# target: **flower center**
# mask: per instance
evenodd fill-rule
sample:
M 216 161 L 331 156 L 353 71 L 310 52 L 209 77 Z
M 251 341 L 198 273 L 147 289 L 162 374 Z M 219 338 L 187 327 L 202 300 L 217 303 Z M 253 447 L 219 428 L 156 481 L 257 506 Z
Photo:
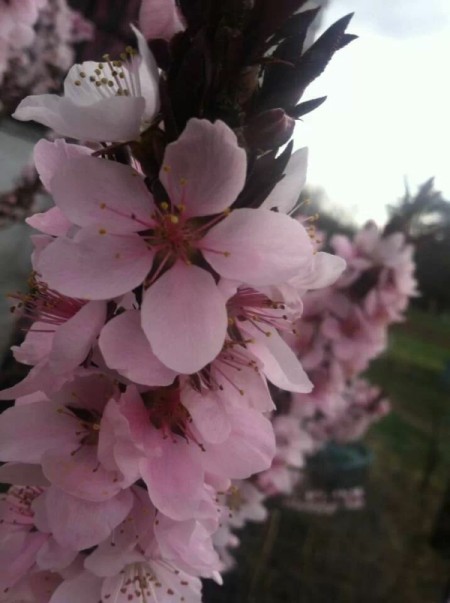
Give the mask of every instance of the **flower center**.
M 192 441 L 202 448 L 191 428 L 192 419 L 190 413 L 182 403 L 180 399 L 180 393 L 178 387 L 174 388 L 161 388 L 142 394 L 143 401 L 148 411 L 150 421 L 154 427 L 162 432 L 164 438 L 173 437 L 173 435 L 177 435 L 183 438 L 187 441 Z
M 71 82 L 75 89 L 77 95 L 81 101 L 90 99 L 94 96 L 98 100 L 118 96 L 132 96 L 137 97 L 142 96 L 139 72 L 139 58 L 136 50 L 128 46 L 124 52 L 120 54 L 120 60 L 112 60 L 108 54 L 103 56 L 104 61 L 92 66 L 86 63 L 79 65 L 78 72 L 75 79 Z
M 227 308 L 229 317 L 230 331 L 234 325 L 239 330 L 239 324 L 247 321 L 266 336 L 270 336 L 271 334 L 266 327 L 272 327 L 278 330 L 286 331 L 291 330 L 291 321 L 284 303 L 271 300 L 266 295 L 248 287 L 244 287 L 239 289 L 235 295 L 227 302 Z

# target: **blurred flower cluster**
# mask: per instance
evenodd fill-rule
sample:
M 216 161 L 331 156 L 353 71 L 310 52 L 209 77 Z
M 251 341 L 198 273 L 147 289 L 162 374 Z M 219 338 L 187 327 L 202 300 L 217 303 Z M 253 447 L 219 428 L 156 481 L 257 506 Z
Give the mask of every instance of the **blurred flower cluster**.
M 0 113 L 10 113 L 25 94 L 39 94 L 59 90 L 65 74 L 74 61 L 75 57 L 74 46 L 78 43 L 92 38 L 94 33 L 93 25 L 84 19 L 81 14 L 70 8 L 66 0 L 0 0 Z

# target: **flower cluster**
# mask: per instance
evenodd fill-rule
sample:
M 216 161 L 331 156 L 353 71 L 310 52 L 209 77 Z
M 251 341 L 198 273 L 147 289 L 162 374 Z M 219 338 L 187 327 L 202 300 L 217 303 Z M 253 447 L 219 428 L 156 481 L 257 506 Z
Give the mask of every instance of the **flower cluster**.
M 383 392 L 360 377 L 373 359 L 385 350 L 387 342 L 387 331 L 391 324 L 401 320 L 411 298 L 417 294 L 414 272 L 413 247 L 406 243 L 402 233 L 383 235 L 373 223 L 369 223 L 351 239 L 337 234 L 329 241 L 335 252 L 347 261 L 347 268 L 335 284 L 327 288 L 309 292 L 303 297 L 304 309 L 301 321 L 297 325 L 298 336 L 289 334 L 288 338 L 315 386 L 311 394 L 293 393 L 278 420 L 291 421 L 302 434 L 302 440 L 309 443 L 309 452 L 317 451 L 330 442 L 342 444 L 359 440 L 371 425 L 389 412 L 389 402 Z M 273 484 L 267 489 L 266 484 L 274 471 L 290 477 L 290 490 L 285 487 L 274 488 L 276 493 L 291 493 L 301 474 L 292 470 L 300 465 L 286 460 L 260 476 L 258 482 L 270 494 L 274 491 Z M 291 446 L 300 438 L 291 433 Z M 306 506 L 312 505 L 313 497 Z
M 38 18 L 39 10 L 45 6 L 47 0 L 2 0 L 0 4 L 0 79 L 7 67 L 10 57 L 10 53 L 24 48 L 31 45 L 35 35 L 33 27 Z
M 59 90 L 65 73 L 74 62 L 74 45 L 93 36 L 93 26 L 78 13 L 70 8 L 66 0 L 3 0 L 0 4 L 0 57 L 1 111 L 10 112 L 26 94 L 38 94 Z
M 240 526 L 245 519 L 264 517 L 260 495 L 252 485 L 240 482 L 270 467 L 276 454 L 275 432 L 269 417 L 274 408 L 268 384 L 301 395 L 311 391 L 312 383 L 285 338 L 302 316 L 304 292 L 334 283 L 345 267 L 344 260 L 318 250 L 302 223 L 289 216 L 305 180 L 306 150 L 291 154 L 292 144 L 278 158 L 277 149 L 291 137 L 295 120 L 282 109 L 267 108 L 268 97 L 261 96 L 263 110 L 244 114 L 250 97 L 242 97 L 242 124 L 234 129 L 202 106 L 186 117 L 187 98 L 181 104 L 173 89 L 181 68 L 176 60 L 167 70 L 158 65 L 143 36 L 136 30 L 139 52 L 130 47 L 117 60 L 105 55 L 101 61 L 72 66 L 64 83 L 64 95 L 35 95 L 22 100 L 14 116 L 23 121 L 33 120 L 84 144 L 42 140 L 35 147 L 34 159 L 41 181 L 54 200 L 54 207 L 27 220 L 36 231 L 29 294 L 18 297 L 16 308 L 32 322 L 22 344 L 12 349 L 16 360 L 31 367 L 26 379 L 0 394 L 0 398 L 16 402 L 0 416 L 0 481 L 11 485 L 3 501 L 0 544 L 3 572 L 0 582 L 0 602 L 50 603 L 200 602 L 202 577 L 220 581 L 225 562 L 218 554 L 231 543 L 226 525 Z M 181 15 L 173 2 L 144 2 L 141 27 L 148 37 L 177 38 L 165 49 L 175 51 L 192 43 L 199 12 Z M 244 5 L 250 29 L 255 22 L 268 15 Z M 331 54 L 345 39 L 342 26 L 335 28 Z M 290 431 L 289 421 L 278 420 L 274 429 L 279 438 Z M 271 28 L 253 42 L 273 48 Z M 297 460 L 299 450 L 287 444 L 282 458 Z M 286 21 L 296 7 L 290 2 L 283 8 Z M 290 36 L 288 28 L 276 34 L 281 43 Z M 159 34 L 145 26 L 154 16 Z M 237 76 L 249 80 L 248 65 Z M 218 74 L 230 76 L 219 61 Z M 211 13 L 221 28 L 224 18 Z M 299 22 L 295 13 L 290 28 Z

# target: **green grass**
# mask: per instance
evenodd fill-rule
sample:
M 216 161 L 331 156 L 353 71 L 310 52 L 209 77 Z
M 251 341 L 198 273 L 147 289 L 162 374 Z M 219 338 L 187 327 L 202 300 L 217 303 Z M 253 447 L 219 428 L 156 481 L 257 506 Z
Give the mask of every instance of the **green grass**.
M 373 451 L 375 459 L 367 483 L 367 507 L 359 512 L 343 512 L 331 517 L 302 514 L 275 505 L 271 526 L 250 525 L 243 533 L 243 544 L 238 554 L 238 570 L 228 577 L 228 581 L 223 589 L 208 589 L 208 603 L 275 603 L 441 603 L 444 586 L 450 576 L 450 560 L 443 559 L 430 544 L 447 482 L 450 478 L 450 386 L 446 389 L 442 375 L 443 368 L 450 357 L 450 319 L 413 312 L 409 323 L 393 329 L 389 351 L 372 365 L 368 375 L 371 380 L 384 388 L 392 402 L 393 412 L 370 430 L 366 441 Z M 450 544 L 450 525 L 448 533 L 440 535 Z

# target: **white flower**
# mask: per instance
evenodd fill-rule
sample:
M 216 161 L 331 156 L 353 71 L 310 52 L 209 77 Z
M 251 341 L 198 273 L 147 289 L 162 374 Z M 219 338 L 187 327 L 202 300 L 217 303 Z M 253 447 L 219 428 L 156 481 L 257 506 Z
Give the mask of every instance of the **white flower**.
M 158 81 L 159 77 L 156 62 L 140 32 L 134 29 L 138 42 L 139 54 L 129 47 L 119 60 L 112 60 L 106 55 L 101 63 L 90 61 L 74 65 L 70 70 L 64 82 L 64 96 L 49 94 L 30 96 L 22 101 L 13 116 L 18 120 L 25 121 L 33 120 L 46 126 L 63 136 L 94 142 L 122 142 L 136 139 L 142 130 L 152 119 L 159 109 Z

